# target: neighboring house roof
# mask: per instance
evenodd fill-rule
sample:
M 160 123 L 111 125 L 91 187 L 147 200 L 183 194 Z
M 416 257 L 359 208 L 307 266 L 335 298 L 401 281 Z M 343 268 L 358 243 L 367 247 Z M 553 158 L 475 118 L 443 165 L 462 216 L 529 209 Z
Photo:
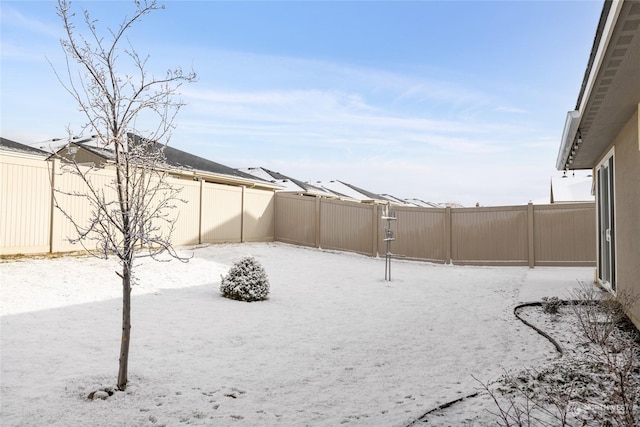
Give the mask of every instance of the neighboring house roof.
M 392 203 L 400 205 L 411 206 L 415 207 L 418 206 L 406 200 L 402 199 L 399 198 L 389 194 L 380 194 L 379 196 L 383 198 Z
M 164 146 L 164 153 L 168 164 L 183 170 L 200 171 L 217 174 L 232 176 L 253 181 L 256 181 L 256 177 L 242 172 L 236 169 L 224 165 L 189 153 L 169 146 Z M 268 182 L 257 178 L 261 181 Z
M 431 202 L 427 202 L 417 198 L 403 199 L 387 194 L 381 194 L 380 196 L 384 198 L 393 203 L 413 207 L 419 207 L 438 208 L 442 208 L 446 206 L 437 203 Z
M 262 167 L 250 167 L 237 169 L 243 173 L 248 174 L 266 181 L 277 184 L 283 187 L 282 189 L 276 191 L 301 193 L 309 195 L 328 197 L 336 198 L 335 193 L 328 192 L 320 188 L 296 179 Z
M 420 199 L 415 198 L 405 199 L 401 199 L 391 195 L 385 194 L 381 194 L 381 196 L 392 202 L 403 205 L 416 207 L 439 208 L 443 208 L 447 207 L 447 204 L 443 203 L 428 202 Z M 448 207 L 461 207 L 463 206 L 454 203 L 450 203 Z
M 51 154 L 55 153 L 70 143 L 74 143 L 81 144 L 85 147 L 93 147 L 97 148 L 100 147 L 100 142 L 99 144 L 96 134 L 88 137 L 82 136 L 77 136 L 69 138 L 54 138 L 47 140 L 30 144 L 31 147 L 39 149 Z
M 640 33 L 640 2 L 625 0 L 613 2 L 605 1 L 575 110 L 568 112 L 556 163 L 557 169 L 592 169 L 610 143 L 637 110 L 640 99 Z
M 442 206 L 440 207 L 458 208 L 462 208 L 465 206 L 461 204 L 456 202 L 444 202 L 440 204 Z
M 420 207 L 441 208 L 445 206 L 435 203 L 427 202 L 417 199 L 403 199 L 387 194 L 376 194 L 341 181 L 319 181 L 314 185 L 268 169 L 263 167 L 251 167 L 238 169 L 243 172 L 264 180 L 279 184 L 285 188 L 276 191 L 287 192 L 300 193 L 309 195 L 333 198 L 339 198 L 363 202 L 387 203 L 390 202 L 397 205 Z
M 10 151 L 15 152 L 24 153 L 46 157 L 49 153 L 39 149 L 15 141 L 0 137 L 0 149 L 6 151 Z
M 212 177 L 224 177 L 227 182 L 230 178 L 235 184 L 257 185 L 274 189 L 281 187 L 224 165 L 157 142 L 155 146 L 164 150 L 165 164 L 182 172 L 190 172 L 201 178 Z M 38 143 L 39 146 L 46 147 L 56 153 L 61 153 L 70 146 L 75 146 L 95 155 L 106 162 L 114 161 L 114 151 L 101 145 L 96 136 L 90 137 L 76 137 L 69 139 L 55 139 Z M 130 134 L 130 145 L 142 140 L 140 136 Z
M 438 203 L 424 201 L 424 200 L 413 198 L 415 199 L 407 199 L 407 201 L 415 205 L 420 207 L 437 208 L 441 208 L 446 207 Z
M 387 203 L 388 201 L 384 197 L 344 182 L 337 180 L 330 181 L 319 181 L 314 184 L 341 197 L 369 203 Z
M 593 187 L 593 180 L 591 175 L 579 177 L 572 176 L 552 177 L 550 193 L 550 203 L 570 203 L 591 202 L 595 201 L 595 197 L 592 193 Z
M 198 172 L 202 172 L 225 175 L 255 181 L 255 177 L 219 163 L 209 160 L 165 144 L 157 143 L 152 145 L 164 151 L 165 163 L 181 170 Z M 143 141 L 143 138 L 137 135 L 129 134 L 131 141 L 135 144 Z

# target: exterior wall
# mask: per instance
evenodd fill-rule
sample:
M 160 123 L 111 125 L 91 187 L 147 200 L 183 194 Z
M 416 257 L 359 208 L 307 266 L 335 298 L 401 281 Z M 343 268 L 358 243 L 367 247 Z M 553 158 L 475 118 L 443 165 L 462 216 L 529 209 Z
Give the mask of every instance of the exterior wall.
M 391 244 L 391 251 L 394 257 L 445 263 L 485 265 L 506 265 L 595 266 L 595 203 L 582 203 L 569 205 L 536 205 L 483 208 L 453 208 L 442 209 L 407 207 L 395 207 L 396 221 L 390 221 L 395 239 Z M 379 206 L 277 193 L 275 240 L 293 244 L 351 251 L 374 256 L 386 254 L 385 231 L 388 222 L 381 218 L 383 208 Z
M 640 297 L 640 156 L 639 115 L 637 110 L 615 139 L 613 144 L 615 148 L 614 159 L 614 189 L 616 260 L 617 293 L 626 293 L 636 297 Z M 629 314 L 629 317 L 640 330 L 640 300 L 638 300 Z
M 0 161 L 0 255 L 21 253 L 25 254 L 49 252 L 49 233 L 51 221 L 51 189 L 50 185 L 51 173 L 48 162 L 32 156 L 1 152 Z
M 75 146 L 77 150 L 75 154 L 70 154 L 68 148 L 63 148 L 59 153 L 60 157 L 69 159 L 73 159 L 79 164 L 93 164 L 97 166 L 104 164 L 105 163 L 105 159 L 89 151 L 82 147 Z

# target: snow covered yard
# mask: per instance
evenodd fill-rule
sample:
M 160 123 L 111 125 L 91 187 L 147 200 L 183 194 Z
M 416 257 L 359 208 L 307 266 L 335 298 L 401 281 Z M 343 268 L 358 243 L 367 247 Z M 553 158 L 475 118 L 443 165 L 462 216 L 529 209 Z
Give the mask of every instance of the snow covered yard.
M 514 305 L 552 295 L 565 298 L 578 281 L 593 281 L 593 268 L 465 267 L 393 260 L 393 282 L 384 282 L 384 260 L 273 243 L 214 245 L 181 252 L 194 255 L 188 264 L 141 259 L 137 271 L 140 283 L 133 291 L 129 388 L 104 400 L 87 401 L 89 391 L 116 383 L 121 317 L 120 287 L 116 264 L 85 257 L 13 260 L 1 262 L 1 426 L 221 425 L 262 426 L 341 425 L 406 426 L 436 406 L 477 391 L 478 385 L 472 376 L 484 381 L 496 380 L 505 370 L 539 366 L 558 357 L 552 344 L 513 316 Z M 220 279 L 237 259 L 251 254 L 265 267 L 272 288 L 269 301 L 246 303 L 223 298 L 219 292 Z M 487 402 L 481 399 L 448 414 L 447 425 L 462 425 Z

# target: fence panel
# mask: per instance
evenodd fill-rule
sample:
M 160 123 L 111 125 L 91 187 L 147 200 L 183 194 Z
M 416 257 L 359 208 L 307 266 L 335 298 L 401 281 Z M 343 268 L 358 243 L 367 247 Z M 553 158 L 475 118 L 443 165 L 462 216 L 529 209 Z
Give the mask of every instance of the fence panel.
M 534 206 L 534 242 L 535 264 L 540 266 L 547 265 L 581 265 L 592 266 L 596 257 L 596 212 L 594 203 L 568 204 L 538 205 Z
M 324 248 L 350 251 L 375 256 L 374 249 L 374 223 L 373 214 L 374 206 L 355 202 L 350 202 L 322 199 L 320 206 L 320 246 Z
M 23 254 L 49 252 L 50 246 L 51 198 L 50 169 L 47 162 L 37 159 L 1 154 L 0 162 L 0 254 Z
M 61 163 L 20 153 L 16 154 L 3 152 L 0 159 L 0 255 L 58 252 L 69 252 L 83 250 L 82 244 L 70 244 L 69 239 L 77 235 L 76 229 L 64 213 L 54 207 L 52 195 L 64 210 L 80 226 L 88 225 L 88 221 L 94 208 L 82 194 L 88 190 L 80 177 L 62 170 Z M 178 197 L 187 203 L 175 201 L 175 210 L 169 214 L 177 220 L 174 225 L 172 240 L 173 245 L 186 245 L 207 242 L 213 243 L 251 241 L 272 241 L 275 235 L 275 204 L 273 191 L 187 180 L 169 177 L 169 183 L 181 189 Z M 116 200 L 114 187 L 115 173 L 111 168 L 92 170 L 88 176 L 97 188 L 104 189 L 107 199 Z M 86 241 L 87 249 L 95 248 L 95 242 Z M 52 185 L 57 189 L 62 191 L 52 191 Z M 167 226 L 159 221 L 161 227 Z
M 395 240 L 391 245 L 391 252 L 408 258 L 441 262 L 449 261 L 446 257 L 446 209 L 402 207 L 396 207 L 396 213 L 397 221 L 392 221 L 392 228 L 395 232 Z M 378 240 L 379 253 L 385 253 L 386 249 L 383 241 L 384 231 L 387 221 L 381 220 Z
M 78 232 L 69 217 L 82 229 L 89 226 L 93 211 L 96 211 L 96 206 L 90 203 L 90 199 L 85 195 L 89 193 L 87 186 L 81 177 L 73 173 L 64 170 L 59 161 L 52 162 L 54 170 L 54 194 L 55 200 L 60 209 L 54 207 L 53 211 L 51 241 L 51 252 L 66 252 L 81 251 L 85 247 L 89 250 L 97 250 L 97 241 L 91 240 L 91 235 L 81 243 L 71 243 L 70 239 L 77 238 Z M 81 167 L 83 173 L 95 189 L 103 189 L 105 200 L 113 201 L 112 209 L 118 209 L 115 188 L 115 174 L 113 170 L 101 169 L 89 172 L 89 168 Z
M 316 203 L 319 203 L 320 199 L 312 197 L 290 194 L 276 193 L 275 200 L 275 239 L 282 242 L 306 246 L 317 246 L 316 225 L 319 219 L 317 214 Z
M 203 183 L 202 196 L 202 212 L 201 216 L 202 224 L 201 226 L 202 230 L 201 239 L 203 243 L 240 242 L 242 237 L 242 188 L 220 184 L 208 183 Z
M 516 207 L 478 208 L 459 208 L 451 209 L 451 254 L 452 262 L 458 264 L 513 265 L 528 265 L 528 237 L 527 206 L 518 206 Z
M 260 241 L 274 241 L 274 192 L 247 188 L 244 191 L 243 241 L 249 242 Z
M 397 221 L 390 222 L 396 238 L 391 245 L 391 253 L 397 257 L 459 264 L 482 265 L 580 265 L 595 266 L 595 203 L 573 205 L 511 206 L 483 208 L 449 208 L 445 209 L 402 207 L 395 207 Z M 387 221 L 381 218 L 382 208 L 370 205 L 337 200 L 317 199 L 295 195 L 277 194 L 275 239 L 289 243 L 357 252 L 374 256 L 385 253 L 384 231 Z M 314 245 L 315 232 L 320 234 Z M 319 206 L 320 220 L 315 216 Z
M 171 204 L 175 206 L 173 214 L 176 220 L 174 224 L 174 228 L 171 241 L 174 246 L 195 244 L 199 243 L 200 213 L 200 182 L 174 178 L 168 178 L 167 183 L 174 187 L 182 189 L 177 197 L 187 202 L 176 201 Z

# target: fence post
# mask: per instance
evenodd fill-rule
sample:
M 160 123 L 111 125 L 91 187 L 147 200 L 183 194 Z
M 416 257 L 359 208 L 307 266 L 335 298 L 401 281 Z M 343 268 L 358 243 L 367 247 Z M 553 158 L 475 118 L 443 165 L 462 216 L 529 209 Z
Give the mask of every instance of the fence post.
M 316 248 L 320 248 L 320 235 L 321 231 L 320 224 L 321 200 L 322 199 L 320 196 L 316 196 L 315 205 L 315 225 L 314 223 L 315 231 L 315 246 Z
M 198 244 L 202 244 L 202 230 L 203 220 L 202 222 L 203 214 L 203 206 L 204 184 L 204 179 L 200 178 L 199 181 L 200 185 L 199 200 L 199 208 L 198 239 Z
M 534 210 L 533 205 L 530 201 L 527 206 L 528 245 L 528 264 L 529 268 L 534 268 L 535 262 L 535 258 L 534 231 Z
M 278 241 L 276 232 L 277 220 L 276 222 L 277 217 L 278 201 L 278 192 L 274 191 L 272 196 L 273 204 L 272 226 L 273 232 L 273 240 L 271 241 Z
M 372 206 L 372 253 L 372 257 L 378 257 L 378 230 L 380 218 L 379 220 L 378 216 L 378 205 L 374 204 Z
M 452 263 L 452 224 L 451 207 L 446 207 L 445 210 L 445 263 Z
M 242 185 L 244 186 L 241 186 L 241 212 L 240 217 L 241 215 L 240 234 L 240 242 L 244 244 L 245 238 L 244 234 L 245 218 L 245 192 L 246 186 Z
M 60 161 L 54 158 L 50 162 L 51 167 L 50 184 L 51 185 L 50 192 L 50 203 L 49 234 L 49 253 L 54 253 L 54 238 L 57 236 L 54 234 L 54 230 L 58 229 L 58 222 L 54 220 L 56 216 L 57 209 L 55 207 L 55 196 L 56 174 L 58 167 L 58 162 Z

